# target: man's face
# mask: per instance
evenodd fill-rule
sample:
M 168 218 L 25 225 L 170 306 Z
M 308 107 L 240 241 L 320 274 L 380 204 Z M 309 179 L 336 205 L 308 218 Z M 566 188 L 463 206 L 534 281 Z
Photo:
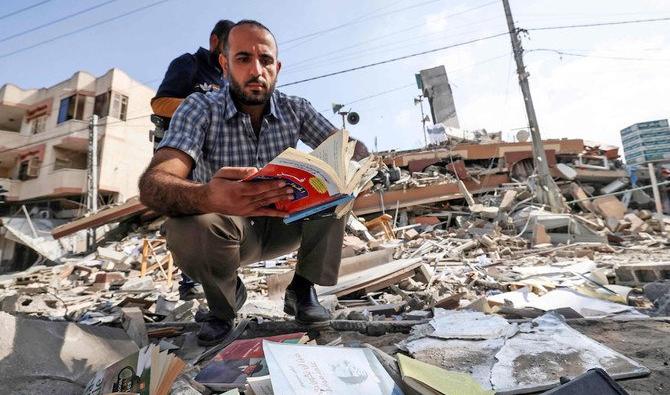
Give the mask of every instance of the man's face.
M 265 30 L 252 25 L 242 25 L 234 28 L 230 31 L 228 39 L 229 50 L 225 57 L 220 57 L 221 65 L 230 83 L 232 95 L 244 105 L 264 105 L 269 99 L 275 87 L 277 76 L 282 64 L 277 60 L 277 51 L 275 42 L 271 34 Z

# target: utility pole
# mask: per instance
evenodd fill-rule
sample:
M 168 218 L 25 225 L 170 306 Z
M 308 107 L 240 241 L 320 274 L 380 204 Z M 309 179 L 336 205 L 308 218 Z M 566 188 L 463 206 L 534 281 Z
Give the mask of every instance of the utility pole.
M 428 145 L 427 138 L 426 126 L 427 118 L 424 114 L 423 103 L 424 96 L 423 95 L 419 95 L 418 97 L 414 99 L 414 103 L 416 106 L 417 102 L 420 106 L 421 112 L 421 121 L 423 129 L 425 147 L 429 146 Z
M 565 212 L 566 208 L 559 190 L 552 178 L 550 174 L 545 152 L 543 145 L 531 95 L 528 80 L 528 76 L 523 61 L 523 50 L 519 36 L 519 32 L 514 25 L 510 7 L 508 0 L 502 0 L 505 12 L 515 60 L 519 82 L 522 92 L 532 140 L 533 160 L 535 169 L 537 173 L 537 181 L 536 196 L 539 202 L 543 204 L 548 205 L 553 212 Z
M 93 115 L 89 124 L 87 172 L 87 207 L 89 214 L 95 213 L 97 210 L 98 186 L 98 115 Z M 90 251 L 95 249 L 97 240 L 95 227 L 87 230 L 87 249 Z

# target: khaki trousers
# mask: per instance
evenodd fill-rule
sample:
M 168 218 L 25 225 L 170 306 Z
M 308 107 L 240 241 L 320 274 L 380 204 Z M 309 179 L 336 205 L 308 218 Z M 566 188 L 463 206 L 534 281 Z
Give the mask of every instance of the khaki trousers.
M 313 283 L 321 285 L 333 285 L 337 283 L 346 216 L 341 219 L 325 218 L 306 221 L 287 225 L 283 223 L 281 218 L 263 217 L 253 217 L 247 218 L 212 213 L 200 215 L 170 218 L 166 223 L 166 236 L 168 247 L 172 253 L 176 264 L 185 273 L 196 281 L 202 284 L 211 312 L 220 319 L 231 319 L 235 317 L 235 296 L 237 269 L 242 265 L 247 265 L 287 254 L 298 248 L 296 272 Z

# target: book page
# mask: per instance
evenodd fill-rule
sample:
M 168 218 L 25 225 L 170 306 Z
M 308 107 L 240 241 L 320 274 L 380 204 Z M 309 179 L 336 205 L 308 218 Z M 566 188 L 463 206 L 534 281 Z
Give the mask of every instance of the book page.
M 345 157 L 349 133 L 345 130 L 339 130 L 328 138 L 314 150 L 309 154 L 323 161 L 330 165 L 334 171 L 342 180 L 346 179 L 348 161 L 345 161 Z
M 344 394 L 386 395 L 397 395 L 402 393 L 372 352 L 368 349 L 337 347 L 281 344 L 264 341 L 263 346 L 270 374 L 274 394 L 315 394 L 319 393 Z
M 331 196 L 341 193 L 346 186 L 343 181 L 345 177 L 340 177 L 332 168 L 320 159 L 293 149 L 289 148 L 270 162 L 272 164 L 296 168 L 307 172 L 322 179 L 326 183 L 328 191 Z

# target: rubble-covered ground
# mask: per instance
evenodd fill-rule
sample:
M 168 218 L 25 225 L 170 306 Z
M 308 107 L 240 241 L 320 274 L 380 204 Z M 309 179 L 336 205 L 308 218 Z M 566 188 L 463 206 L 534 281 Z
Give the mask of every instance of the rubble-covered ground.
M 317 332 L 299 326 L 283 312 L 283 294 L 296 264 L 293 254 L 239 269 L 248 293 L 247 303 L 237 315 L 247 325 L 240 338 L 306 331 L 320 344 L 369 344 L 391 356 L 401 351 L 435 364 L 440 362 L 407 346 L 409 341 L 421 339 L 444 323 L 445 312 L 478 312 L 474 319 L 497 317 L 495 323 L 513 326 L 516 333 L 528 333 L 552 311 L 560 314 L 570 327 L 627 358 L 637 373 L 649 369 L 650 376 L 619 381 L 632 395 L 670 392 L 670 247 L 667 232 L 670 221 L 642 207 L 633 210 L 612 194 L 584 198 L 588 185 L 562 183 L 565 194 L 576 199 L 567 203 L 565 212 L 550 212 L 535 202 L 529 184 L 510 183 L 483 194 L 471 194 L 462 182 L 446 175 L 438 176 L 429 172 L 400 175 L 388 189 L 421 188 L 436 182 L 458 183 L 459 199 L 385 209 L 386 213 L 349 218 L 339 282 L 336 286 L 316 288 L 322 303 L 333 312 L 331 327 Z M 140 347 L 152 342 L 172 351 L 189 365 L 172 387 L 176 394 L 209 393 L 206 388 L 192 379 L 216 352 L 196 345 L 197 316 L 207 310 L 206 299 L 178 300 L 179 268 L 169 266 L 169 254 L 159 231 L 161 219 L 114 239 L 103 240 L 96 252 L 0 276 L 0 300 L 1 322 L 14 332 L 13 341 L 0 342 L 0 382 L 15 389 L 19 381 L 29 391 L 46 385 L 58 394 L 85 385 L 90 374 L 120 359 L 104 350 L 118 348 L 102 330 L 121 327 L 127 336 L 124 344 Z M 38 336 L 45 327 L 45 333 L 58 333 L 55 348 L 80 364 L 82 368 L 44 365 L 34 369 L 24 367 L 39 357 L 39 343 L 22 335 Z M 80 355 L 72 351 L 64 332 L 82 330 Z M 475 327 L 462 326 L 456 339 L 479 338 Z M 468 373 L 473 361 L 452 366 L 442 360 L 443 367 Z M 98 358 L 89 354 L 98 350 L 87 346 L 89 341 L 100 346 Z M 43 329 L 24 318 L 42 319 Z M 54 382 L 70 389 L 59 393 Z M 482 181 L 489 175 L 482 168 Z M 46 335 L 45 344 L 55 341 Z

